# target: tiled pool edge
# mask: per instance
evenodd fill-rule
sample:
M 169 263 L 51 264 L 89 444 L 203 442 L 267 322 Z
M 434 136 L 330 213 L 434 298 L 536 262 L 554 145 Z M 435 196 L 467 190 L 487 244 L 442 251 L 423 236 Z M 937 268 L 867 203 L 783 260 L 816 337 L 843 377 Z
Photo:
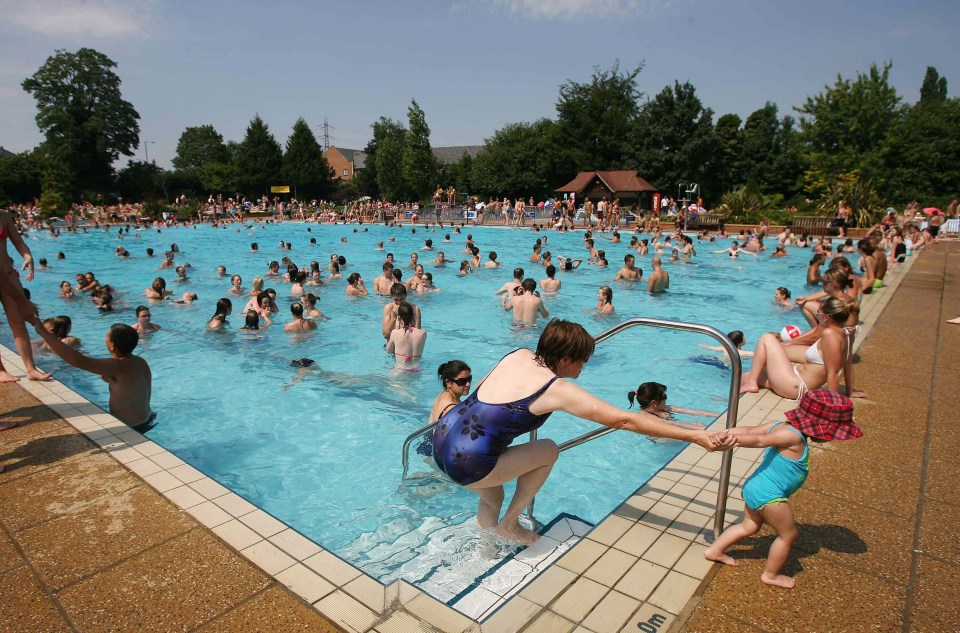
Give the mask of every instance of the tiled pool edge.
M 315 608 L 324 617 L 350 630 L 395 630 L 416 619 L 444 631 L 516 631 L 534 621 L 561 628 L 565 623 L 599 633 L 647 622 L 663 631 L 673 624 L 709 576 L 713 566 L 701 558 L 706 534 L 711 528 L 720 456 L 689 446 L 560 559 L 483 622 L 476 623 L 403 580 L 386 586 L 362 573 L 149 440 L 60 383 L 20 382 L 24 388 L 130 470 L 265 572 Z M 778 418 L 793 405 L 769 393 L 744 395 L 738 421 L 754 424 Z M 889 276 L 889 288 L 866 299 L 862 313 L 863 329 L 856 346 L 866 337 L 914 259 Z M 734 456 L 731 484 L 737 485 L 760 457 L 745 459 Z M 735 520 L 743 505 L 735 488 L 728 505 L 727 521 Z M 18 355 L 0 346 L 3 362 L 22 373 L 23 368 Z M 724 424 L 722 415 L 714 425 Z

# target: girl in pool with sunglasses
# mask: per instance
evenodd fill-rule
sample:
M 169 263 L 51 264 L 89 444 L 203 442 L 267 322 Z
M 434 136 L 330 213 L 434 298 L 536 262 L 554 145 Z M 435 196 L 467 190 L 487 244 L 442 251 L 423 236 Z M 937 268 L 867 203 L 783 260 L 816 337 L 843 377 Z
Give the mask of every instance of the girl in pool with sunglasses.
M 434 400 L 429 420 L 431 423 L 436 421 L 452 407 L 460 403 L 463 397 L 469 394 L 473 376 L 469 366 L 461 360 L 451 360 L 438 367 L 438 377 L 442 382 L 444 389 Z

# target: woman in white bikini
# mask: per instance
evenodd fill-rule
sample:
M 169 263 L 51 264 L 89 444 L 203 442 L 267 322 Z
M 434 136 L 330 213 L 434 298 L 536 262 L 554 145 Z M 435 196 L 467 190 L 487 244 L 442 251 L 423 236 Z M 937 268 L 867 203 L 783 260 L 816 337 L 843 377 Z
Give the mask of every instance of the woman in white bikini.
M 794 365 L 776 334 L 768 333 L 761 336 L 756 346 L 751 370 L 743 379 L 740 393 L 757 392 L 761 388 L 770 389 L 782 397 L 799 401 L 808 390 L 821 388 L 825 383 L 828 390 L 840 393 L 839 373 L 843 370 L 847 385 L 847 390 L 851 397 L 864 397 L 862 393 L 854 390 L 853 383 L 852 354 L 853 333 L 843 327 L 857 305 L 832 296 L 823 302 L 816 314 L 821 330 L 820 339 L 804 350 L 804 362 Z

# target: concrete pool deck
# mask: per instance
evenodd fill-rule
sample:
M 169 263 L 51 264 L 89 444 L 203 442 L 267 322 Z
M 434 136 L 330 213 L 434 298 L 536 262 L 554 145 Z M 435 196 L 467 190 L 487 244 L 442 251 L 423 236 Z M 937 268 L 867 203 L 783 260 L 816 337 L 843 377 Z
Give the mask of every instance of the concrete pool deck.
M 863 320 L 879 327 L 863 344 L 857 382 L 872 398 L 857 409 L 868 437 L 848 445 L 828 446 L 814 455 L 811 480 L 797 498 L 802 539 L 790 564 L 804 563 L 813 573 L 799 575 L 795 592 L 761 592 L 757 569 L 770 537 L 758 539 L 757 550 L 737 568 L 720 570 L 701 558 L 713 511 L 719 457 L 691 446 L 552 566 L 479 624 L 404 583 L 381 586 L 220 486 L 58 384 L 0 385 L 0 415 L 23 422 L 21 427 L 0 433 L 0 520 L 0 569 L 4 590 L 0 619 L 2 630 L 254 630 L 501 631 L 612 631 L 649 626 L 694 630 L 840 630 L 901 628 L 905 613 L 916 630 L 958 629 L 955 603 L 956 581 L 956 509 L 945 495 L 957 473 L 953 447 L 960 435 L 946 425 L 958 397 L 933 379 L 956 373 L 958 328 L 941 322 L 960 313 L 960 292 L 953 289 L 959 244 L 944 244 L 939 252 L 920 255 L 899 291 L 894 285 L 865 302 Z M 741 399 L 740 425 L 775 419 L 792 406 L 769 393 Z M 758 459 L 761 451 L 736 451 L 731 484 L 738 484 Z M 727 521 L 738 518 L 738 491 L 732 486 Z M 19 369 L 8 349 L 0 351 L 14 373 Z M 852 599 L 833 604 L 847 590 Z M 930 529 L 943 536 L 930 544 Z

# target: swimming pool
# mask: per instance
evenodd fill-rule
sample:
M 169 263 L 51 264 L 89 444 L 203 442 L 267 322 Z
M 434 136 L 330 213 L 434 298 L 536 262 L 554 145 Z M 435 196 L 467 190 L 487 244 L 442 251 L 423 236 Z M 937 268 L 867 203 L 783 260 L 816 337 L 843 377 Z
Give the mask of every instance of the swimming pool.
M 371 227 L 367 233 L 353 233 L 353 227 L 283 224 L 241 230 L 204 227 L 130 233 L 121 242 L 132 254 L 130 260 L 114 257 L 117 230 L 59 237 L 33 236 L 29 243 L 36 258 L 46 257 L 56 268 L 39 272 L 30 287 L 45 316 L 68 313 L 88 353 L 103 354 L 103 333 L 111 322 L 134 322 L 133 309 L 154 276 L 176 277 L 172 270 L 159 270 L 161 257 L 146 258 L 147 246 L 161 254 L 174 241 L 181 246 L 178 263 L 192 263 L 190 282 L 169 285 L 177 295 L 188 288 L 201 296 L 194 306 L 152 305 L 154 320 L 165 328 L 144 340 L 139 351 L 154 368 L 154 405 L 162 421 L 148 436 L 185 460 L 381 581 L 403 578 L 417 584 L 450 566 L 465 566 L 477 555 L 474 494 L 428 479 L 401 486 L 400 448 L 407 434 L 423 425 L 439 386 L 435 367 L 449 358 L 462 358 L 482 377 L 508 350 L 537 343 L 538 330 L 515 330 L 493 295 L 518 264 L 542 279 L 543 269 L 527 261 L 536 234 L 528 230 L 470 229 L 443 243 L 445 232 Z M 468 231 L 483 251 L 496 250 L 504 267 L 458 278 L 456 265 L 430 270 L 442 292 L 411 297 L 421 308 L 429 336 L 421 374 L 397 373 L 381 347 L 380 314 L 386 298 L 347 299 L 342 279 L 320 289 L 319 308 L 329 316 L 316 332 L 291 336 L 278 327 L 251 335 L 237 330 L 242 318 L 234 314 L 230 331 L 212 334 L 204 329 L 217 297 L 228 296 L 229 278 L 216 278 L 216 265 L 242 274 L 247 287 L 255 274 L 264 274 L 267 262 L 287 254 L 303 266 L 313 258 L 324 264 L 332 251 L 348 257 L 346 272 L 361 271 L 370 289 L 387 250 L 403 263 L 429 239 L 452 260 L 459 261 Z M 580 321 L 594 334 L 629 316 L 651 316 L 710 324 L 722 330 L 743 329 L 752 343 L 761 332 L 800 322 L 799 315 L 780 312 L 770 301 L 774 288 L 783 284 L 798 291 L 804 280 L 807 250 L 779 259 L 709 255 L 705 244 L 693 263 L 668 263 L 673 289 L 661 298 L 611 281 L 628 245 L 599 241 L 612 265 L 605 270 L 586 265 L 562 275 L 563 290 L 544 300 L 553 315 Z M 697 343 L 704 341 L 694 335 L 635 328 L 600 346 L 578 383 L 617 404 L 626 405 L 626 392 L 649 379 L 668 384 L 672 403 L 720 412 L 724 407 L 729 376 Z M 564 454 L 537 500 L 537 517 L 545 523 L 563 511 L 596 523 L 683 447 L 674 443 L 654 444 L 641 437 L 617 432 Z M 58 283 L 88 269 L 124 292 L 119 313 L 100 315 L 87 300 L 63 301 L 55 298 Z M 106 403 L 106 386 L 101 380 L 66 367 L 57 358 L 41 357 L 38 363 L 94 402 Z M 539 434 L 562 442 L 594 426 L 557 413 Z M 550 234 L 546 249 L 557 255 L 583 255 L 582 234 Z M 613 285 L 617 315 L 608 319 L 591 316 L 598 286 Z M 307 372 L 298 383 L 288 361 L 305 356 L 316 360 L 321 371 Z M 288 287 L 276 283 L 281 301 L 280 324 L 287 319 Z M 280 240 L 294 243 L 289 253 L 276 246 Z M 66 252 L 67 261 L 53 261 L 56 251 Z M 260 254 L 249 253 L 252 240 L 260 244 Z M 387 243 L 384 253 L 373 250 L 380 239 Z M 650 255 L 637 260 L 648 273 Z M 5 327 L 0 338 L 11 343 Z

